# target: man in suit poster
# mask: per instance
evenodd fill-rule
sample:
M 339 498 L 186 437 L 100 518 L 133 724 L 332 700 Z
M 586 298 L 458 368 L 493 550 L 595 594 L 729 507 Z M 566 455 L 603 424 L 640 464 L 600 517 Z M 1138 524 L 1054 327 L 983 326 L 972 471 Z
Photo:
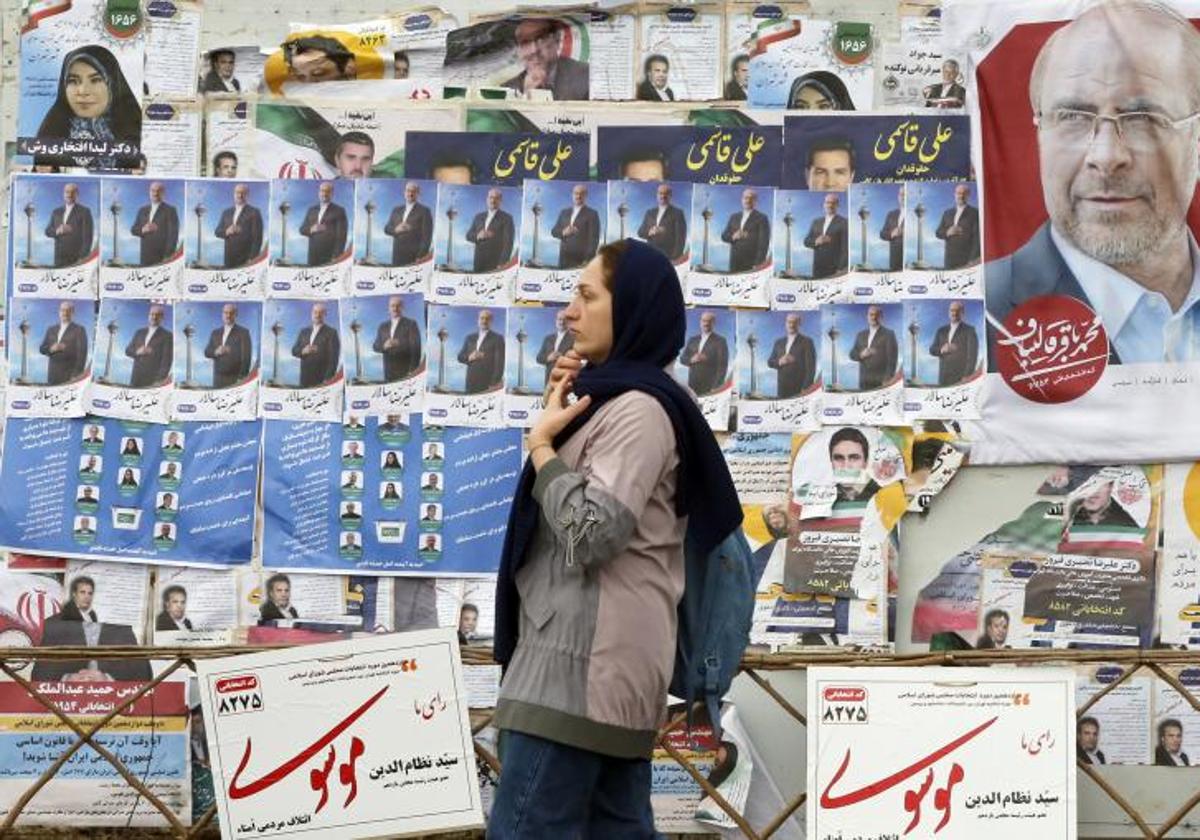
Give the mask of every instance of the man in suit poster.
M 222 324 L 212 331 L 204 352 L 205 357 L 213 361 L 212 388 L 225 388 L 233 386 L 248 378 L 253 362 L 253 351 L 251 335 L 247 328 L 237 323 L 238 308 L 235 303 L 226 303 L 222 308 Z
M 47 647 L 72 647 L 136 646 L 138 642 L 132 628 L 127 625 L 101 622 L 93 605 L 96 586 L 94 579 L 85 575 L 78 575 L 71 580 L 68 599 L 59 612 L 48 617 L 43 624 L 41 645 Z M 32 677 L 38 681 L 150 681 L 151 669 L 148 661 L 143 659 L 127 659 L 99 660 L 38 660 L 33 664 Z
M 949 322 L 939 327 L 929 348 L 929 353 L 939 359 L 938 387 L 945 387 L 958 384 L 975 373 L 978 365 L 978 336 L 974 327 L 964 322 L 963 318 L 965 307 L 962 301 L 952 301 L 949 306 Z
M 161 598 L 162 608 L 155 621 L 155 631 L 162 631 L 193 630 L 192 622 L 186 617 L 187 591 L 182 585 L 170 585 L 163 590 Z
M 482 393 L 493 389 L 503 382 L 505 351 L 504 336 L 491 329 L 493 317 L 491 310 L 481 309 L 478 315 L 478 330 L 466 336 L 457 358 L 460 363 L 466 365 L 465 393 L 470 394 Z
M 658 185 L 656 193 L 656 205 L 646 210 L 636 236 L 661 250 L 672 262 L 678 262 L 684 253 L 687 246 L 687 223 L 684 211 L 672 204 L 673 189 L 669 184 L 663 183 Z
M 1103 751 L 1099 749 L 1100 723 L 1095 717 L 1085 716 L 1077 721 L 1077 759 L 1083 763 L 1094 765 L 1103 765 L 1107 763 L 1106 758 Z
M 498 187 L 488 191 L 486 201 L 487 209 L 476 214 L 466 234 L 466 240 L 474 244 L 473 273 L 487 273 L 499 270 L 511 256 L 514 238 L 514 224 L 512 216 L 501 208 L 502 194 Z
M 179 221 L 177 209 L 164 201 L 165 188 L 162 182 L 156 181 L 149 185 L 149 203 L 139 209 L 131 229 L 131 234 L 140 239 L 139 266 L 152 266 L 166 262 L 174 256 L 179 242 Z
M 165 307 L 160 304 L 151 304 L 148 313 L 147 326 L 138 329 L 125 349 L 125 355 L 133 360 L 131 376 L 129 385 L 133 388 L 149 388 L 166 384 L 170 381 L 173 349 L 173 337 L 169 328 L 164 326 Z
M 309 207 L 300 228 L 300 234 L 308 238 L 307 266 L 318 266 L 330 264 L 345 250 L 348 228 L 347 214 L 342 206 L 333 202 L 333 184 L 330 180 L 321 183 L 318 189 L 318 204 Z
M 326 323 L 327 305 L 322 302 L 315 302 L 312 306 L 310 324 L 301 329 L 292 348 L 292 355 L 300 360 L 300 377 L 299 388 L 315 388 L 328 383 L 336 377 L 339 365 L 340 339 L 337 329 Z
M 79 192 L 78 185 L 74 183 L 66 183 L 63 189 L 63 205 L 54 209 L 44 233 L 48 237 L 54 239 L 54 253 L 53 262 L 55 269 L 78 264 L 86 260 L 91 254 L 94 235 L 94 220 L 90 209 L 79 201 Z
M 523 20 L 516 26 L 514 33 L 517 57 L 525 68 L 516 76 L 504 82 L 500 85 L 523 95 L 536 90 L 549 90 L 554 101 L 589 100 L 590 71 L 589 64 L 561 55 L 563 24 L 552 19 L 532 18 Z
M 1158 742 L 1156 746 L 1154 765 L 1159 766 L 1190 766 L 1190 761 L 1187 753 L 1182 750 L 1183 740 L 1183 726 L 1180 720 L 1175 718 L 1168 718 L 1161 721 L 1157 727 Z
M 223 211 L 214 231 L 216 236 L 224 240 L 224 267 L 230 269 L 244 266 L 258 256 L 261 251 L 263 240 L 263 225 L 261 211 L 248 203 L 249 189 L 246 184 L 237 184 L 234 188 L 234 204 Z
M 415 320 L 404 315 L 404 300 L 396 294 L 388 299 L 388 319 L 379 324 L 373 344 L 372 349 L 383 356 L 384 381 L 390 383 L 404 379 L 417 369 L 421 360 L 421 344 L 419 327 Z
M 239 80 L 235 77 L 236 55 L 233 50 L 225 49 L 217 49 L 209 52 L 210 69 L 205 75 L 202 81 L 201 88 L 201 93 L 238 93 L 241 89 Z
M 84 327 L 74 322 L 75 302 L 63 300 L 59 305 L 59 321 L 48 327 L 39 348 L 40 353 L 48 357 L 47 384 L 53 386 L 66 384 L 81 377 L 85 369 L 88 352 L 88 337 Z
M 700 332 L 688 339 L 680 358 L 680 364 L 689 368 L 688 377 L 688 387 L 698 396 L 704 396 L 718 390 L 726 381 L 729 361 L 728 344 L 725 337 L 715 332 L 715 313 L 705 312 L 700 315 Z
M 823 279 L 840 274 L 845 273 L 848 267 L 848 225 L 846 217 L 838 213 L 840 199 L 836 193 L 827 193 L 823 201 L 823 215 L 813 220 L 804 241 L 806 247 L 813 250 L 813 264 L 812 273 L 813 279 Z
M 767 363 L 769 368 L 777 371 L 777 399 L 787 399 L 799 396 L 814 383 L 816 372 L 816 352 L 813 340 L 800 332 L 801 318 L 800 314 L 794 312 L 787 315 L 785 321 L 785 335 L 775 340 Z
M 392 263 L 396 266 L 404 266 L 413 265 L 429 253 L 433 235 L 433 218 L 429 207 L 419 201 L 420 195 L 420 185 L 410 181 L 405 186 L 405 204 L 394 207 L 384 228 L 384 234 L 393 238 L 392 255 Z
M 962 108 L 965 102 L 966 94 L 965 89 L 959 81 L 960 77 L 960 67 L 957 60 L 948 57 L 943 63 L 941 69 L 942 81 L 926 87 L 923 92 L 926 107 L 939 108 Z
M 765 214 L 756 209 L 757 203 L 757 194 L 755 190 L 747 188 L 742 193 L 742 211 L 731 214 L 721 235 L 722 241 L 730 244 L 730 273 L 745 273 L 765 263 L 770 243 L 770 224 Z
M 980 261 L 980 238 L 978 208 L 968 205 L 970 189 L 967 184 L 960 184 L 955 187 L 955 205 L 945 210 L 934 235 L 945 242 L 944 268 L 948 270 L 968 266 Z
M 551 230 L 551 236 L 560 240 L 559 261 L 558 266 L 561 270 L 582 267 L 594 257 L 598 249 L 600 234 L 600 222 L 599 215 L 595 209 L 587 205 L 588 190 L 586 185 L 576 184 L 572 191 L 572 205 L 561 210 L 555 223 Z
M 545 367 L 545 383 L 548 384 L 550 374 L 559 357 L 573 348 L 574 336 L 568 329 L 566 323 L 565 308 L 558 310 L 555 315 L 555 332 L 548 334 L 544 337 L 535 361 Z
M 266 596 L 260 607 L 260 624 L 275 620 L 289 620 L 299 618 L 298 611 L 290 602 L 290 578 L 286 574 L 278 573 L 270 576 L 264 586 Z
M 675 95 L 669 84 L 670 62 L 664 54 L 655 53 L 648 56 L 643 62 L 643 80 L 637 84 L 636 97 L 639 100 L 655 102 L 671 102 L 675 101 Z
M 850 352 L 850 358 L 859 363 L 859 390 L 870 390 L 880 388 L 896 374 L 899 352 L 899 348 L 895 332 L 882 324 L 882 309 L 877 306 L 869 306 L 867 313 L 868 327 L 857 333 L 854 344 Z

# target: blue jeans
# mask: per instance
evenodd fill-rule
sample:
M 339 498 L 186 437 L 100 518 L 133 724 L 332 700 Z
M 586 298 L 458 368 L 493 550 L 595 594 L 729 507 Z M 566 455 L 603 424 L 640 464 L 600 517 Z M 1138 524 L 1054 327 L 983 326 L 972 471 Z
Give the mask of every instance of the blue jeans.
M 655 831 L 650 801 L 651 769 L 648 759 L 618 759 L 515 731 L 504 730 L 500 740 L 502 772 L 487 831 L 487 840 L 653 840 L 661 836 Z

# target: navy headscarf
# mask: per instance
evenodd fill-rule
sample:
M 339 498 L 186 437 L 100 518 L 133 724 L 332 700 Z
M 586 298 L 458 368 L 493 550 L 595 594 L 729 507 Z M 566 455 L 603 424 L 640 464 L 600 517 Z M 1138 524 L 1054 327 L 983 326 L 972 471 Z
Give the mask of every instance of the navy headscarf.
M 689 393 L 664 370 L 678 356 L 685 339 L 686 321 L 681 285 L 672 263 L 658 250 L 637 240 L 627 239 L 612 281 L 613 347 L 603 364 L 585 366 L 574 382 L 574 394 L 591 396 L 590 406 L 553 440 L 558 449 L 608 401 L 630 391 L 640 391 L 653 397 L 664 408 L 673 428 L 679 460 L 675 499 L 676 513 L 689 516 L 687 544 L 706 554 L 742 523 L 742 511 L 724 457 L 704 416 Z M 531 495 L 536 475 L 531 462 L 527 462 L 519 481 L 510 516 L 497 580 L 494 658 L 504 665 L 511 659 L 518 639 L 519 596 L 515 582 L 516 572 L 523 564 L 540 515 L 540 507 Z

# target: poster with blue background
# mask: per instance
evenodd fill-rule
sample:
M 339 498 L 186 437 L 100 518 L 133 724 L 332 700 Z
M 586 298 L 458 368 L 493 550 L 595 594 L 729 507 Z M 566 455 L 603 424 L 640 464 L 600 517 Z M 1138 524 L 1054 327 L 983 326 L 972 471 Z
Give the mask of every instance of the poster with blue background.
M 270 422 L 266 430 L 263 490 L 264 510 L 263 563 L 273 569 L 291 571 L 396 575 L 444 576 L 492 574 L 496 571 L 509 508 L 521 466 L 520 431 L 425 427 L 416 413 L 405 423 L 394 417 L 344 425 L 307 422 Z
M 29 554 L 163 564 L 181 564 L 221 567 L 247 564 L 251 561 L 261 426 L 259 422 L 154 424 L 91 417 L 76 419 L 9 419 L 5 434 L 0 482 L 6 487 L 24 489 L 0 496 L 0 543 L 5 549 Z

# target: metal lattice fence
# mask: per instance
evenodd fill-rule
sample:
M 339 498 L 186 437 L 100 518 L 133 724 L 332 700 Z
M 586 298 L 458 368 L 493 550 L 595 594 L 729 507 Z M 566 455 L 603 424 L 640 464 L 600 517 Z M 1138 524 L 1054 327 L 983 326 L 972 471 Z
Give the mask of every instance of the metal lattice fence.
M 61 832 L 41 827 L 20 827 L 16 825 L 25 807 L 78 751 L 86 745 L 109 762 L 124 781 L 162 814 L 167 826 L 156 833 L 182 839 L 215 836 L 215 804 L 189 827 L 110 751 L 97 742 L 96 735 L 168 677 L 202 658 L 220 658 L 272 648 L 263 646 L 205 648 L 129 647 L 104 649 L 105 659 L 134 658 L 166 663 L 159 674 L 94 723 L 82 724 L 44 695 L 20 672 L 31 659 L 76 659 L 95 655 L 96 648 L 0 648 L 0 669 L 74 734 L 75 738 L 10 807 L 0 829 L 0 836 L 62 836 Z M 746 655 L 741 666 L 742 673 L 801 727 L 806 726 L 806 715 L 777 690 L 766 675 L 772 672 L 803 671 L 812 666 L 829 665 L 864 667 L 881 666 L 902 667 L 1107 663 L 1120 666 L 1121 674 L 1077 709 L 1077 717 L 1084 716 L 1098 701 L 1137 674 L 1150 672 L 1175 690 L 1199 713 L 1200 700 L 1166 668 L 1171 665 L 1200 665 L 1200 652 L 1158 651 L 995 651 L 963 651 L 901 655 L 881 653 L 841 651 Z M 745 837 L 755 840 L 771 838 L 806 802 L 803 780 L 797 780 L 798 793 L 767 823 L 757 829 L 712 786 L 702 772 L 670 742 L 667 736 L 685 725 L 686 715 L 675 714 L 659 733 L 658 745 L 689 774 L 709 799 L 726 813 Z M 1200 802 L 1200 788 L 1193 792 L 1154 829 L 1131 800 L 1090 765 L 1078 761 L 1078 769 L 1130 818 L 1144 838 L 1165 838 Z M 490 650 L 464 647 L 462 659 L 466 665 L 492 665 Z M 475 755 L 497 774 L 503 771 L 498 757 L 476 741 Z M 472 731 L 477 735 L 491 724 L 491 712 L 472 713 Z M 438 836 L 448 838 L 469 836 L 459 832 Z M 113 830 L 98 830 L 94 836 L 101 836 Z

